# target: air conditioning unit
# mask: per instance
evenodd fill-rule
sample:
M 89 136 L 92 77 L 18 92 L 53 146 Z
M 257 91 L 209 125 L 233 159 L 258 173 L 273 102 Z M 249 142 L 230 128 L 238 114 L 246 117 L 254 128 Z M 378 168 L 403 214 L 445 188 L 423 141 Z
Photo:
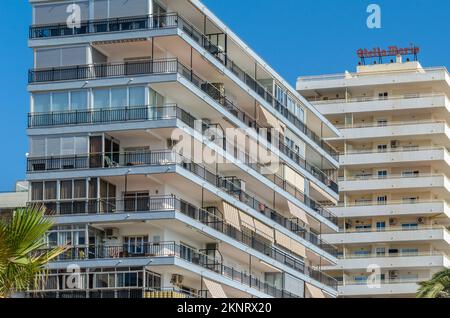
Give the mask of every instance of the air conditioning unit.
M 424 217 L 419 217 L 417 220 L 418 223 L 421 224 L 425 224 L 426 221 Z
M 398 221 L 398 220 L 394 218 L 390 218 L 392 219 L 389 219 L 389 224 L 392 226 L 396 225 Z
M 173 274 L 171 278 L 171 284 L 176 286 L 180 286 L 183 282 L 184 278 L 182 275 L 174 274 Z
M 117 239 L 119 237 L 120 233 L 118 228 L 109 228 L 105 229 L 105 236 L 109 239 Z

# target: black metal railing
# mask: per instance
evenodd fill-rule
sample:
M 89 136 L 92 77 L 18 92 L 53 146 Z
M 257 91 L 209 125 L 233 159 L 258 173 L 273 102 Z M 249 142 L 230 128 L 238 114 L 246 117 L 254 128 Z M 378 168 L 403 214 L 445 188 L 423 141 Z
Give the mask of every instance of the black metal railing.
M 106 168 L 120 168 L 136 166 L 153 166 L 178 165 L 187 170 L 193 173 L 217 187 L 224 189 L 229 194 L 239 198 L 239 200 L 255 210 L 262 212 L 268 211 L 267 215 L 277 214 L 274 210 L 269 208 L 263 203 L 236 186 L 234 183 L 228 181 L 227 177 L 219 175 L 210 171 L 204 167 L 183 156 L 172 150 L 164 150 L 160 151 L 141 151 L 137 152 L 103 153 L 84 155 L 61 156 L 38 158 L 27 158 L 27 172 L 34 172 L 68 170 L 93 169 Z M 336 216 L 331 213 L 324 207 L 307 196 L 297 188 L 276 174 L 264 176 L 283 189 L 288 192 L 312 210 L 336 225 L 338 221 Z M 258 164 L 247 164 L 259 172 Z
M 141 60 L 122 63 L 112 63 L 59 67 L 39 69 L 34 69 L 29 71 L 29 83 L 34 83 L 62 81 L 106 78 L 112 77 L 141 75 L 158 74 L 172 74 L 177 73 L 178 62 L 177 59 L 163 59 L 161 60 Z
M 69 28 L 67 23 L 63 23 L 40 25 L 34 25 L 29 28 L 29 38 L 32 39 L 46 38 L 67 36 L 82 35 L 101 33 L 129 31 L 171 28 L 176 28 L 178 25 L 178 14 L 174 13 L 170 13 L 162 15 L 148 15 L 129 17 L 93 20 L 89 21 L 82 21 L 79 28 Z
M 31 128 L 55 126 L 80 125 L 83 124 L 102 124 L 135 121 L 143 121 L 141 120 L 151 121 L 167 119 L 180 119 L 193 126 L 195 121 L 194 117 L 176 105 L 164 105 L 163 107 L 143 106 L 116 108 L 84 110 L 63 111 L 40 113 L 30 113 L 28 116 L 28 127 Z
M 134 258 L 171 257 L 176 257 L 214 272 L 255 289 L 274 297 L 285 298 L 297 298 L 299 297 L 284 290 L 279 289 L 257 278 L 223 264 L 219 261 L 184 245 L 179 245 L 174 242 L 162 242 L 158 243 L 145 243 L 131 247 L 127 246 L 98 246 L 75 246 L 71 247 L 63 254 L 58 257 L 55 261 L 75 261 L 91 259 L 111 259 Z
M 164 196 L 162 197 L 147 197 L 119 200 L 112 199 L 63 201 L 41 202 L 49 215 L 94 214 L 124 213 L 136 213 L 170 211 L 177 211 L 234 239 L 290 267 L 307 275 L 315 274 L 314 278 L 319 277 L 319 281 L 334 288 L 334 281 L 329 279 L 327 275 L 320 276 L 315 269 L 308 267 L 287 253 L 275 248 L 269 244 L 264 234 L 250 231 L 245 233 L 227 223 L 222 216 L 211 213 L 204 209 L 199 208 L 181 199 L 171 196 Z M 308 231 L 298 223 L 298 220 L 288 219 L 275 213 L 271 215 L 271 219 L 298 235 L 298 236 L 320 248 L 333 256 L 337 256 L 337 248 L 321 239 L 316 235 Z M 88 253 L 82 252 L 83 257 L 87 257 Z M 77 251 L 74 255 L 79 255 Z
M 227 53 L 211 42 L 210 39 L 177 13 L 166 13 L 168 14 L 158 16 L 150 15 L 142 16 L 99 20 L 85 21 L 81 23 L 80 28 L 68 28 L 66 24 L 38 25 L 30 27 L 30 39 L 89 34 L 126 31 L 155 29 L 178 28 L 181 30 L 205 49 L 221 63 L 225 66 L 243 82 L 273 107 L 296 127 L 322 148 L 337 161 L 339 154 L 331 146 L 309 128 L 296 116 L 286 106 L 281 104 L 273 97 L 272 93 L 230 59 Z

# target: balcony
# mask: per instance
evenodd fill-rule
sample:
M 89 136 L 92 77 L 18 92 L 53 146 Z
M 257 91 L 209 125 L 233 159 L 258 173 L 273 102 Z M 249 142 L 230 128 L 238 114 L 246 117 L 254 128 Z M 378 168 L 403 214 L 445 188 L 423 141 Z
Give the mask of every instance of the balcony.
M 401 297 L 415 297 L 419 287 L 419 283 L 425 280 L 411 279 L 405 279 L 397 278 L 399 279 L 386 280 L 382 280 L 380 285 L 378 287 L 376 286 L 369 287 L 368 282 L 349 281 L 344 284 L 339 286 L 339 295 L 342 297 L 354 297 L 373 296 L 386 297 L 386 295 Z
M 177 74 L 182 76 L 220 104 L 226 111 L 254 130 L 258 133 L 263 129 L 252 117 L 240 109 L 213 85 L 203 80 L 176 59 L 152 60 L 120 64 L 110 64 L 87 66 L 81 66 L 29 71 L 29 82 L 41 82 L 90 78 L 96 78 L 135 75 L 146 75 Z M 146 113 L 144 108 L 137 109 L 77 111 L 59 112 L 29 115 L 29 128 L 68 125 L 87 124 L 92 122 L 99 123 L 124 122 L 129 118 L 137 120 L 134 116 L 145 121 Z M 297 153 L 280 141 L 277 149 L 283 154 L 307 171 L 320 182 L 324 184 L 336 195 L 339 191 L 338 184 L 328 176 L 325 172 L 308 162 Z M 177 116 L 176 112 L 168 116 Z M 161 117 L 151 118 L 156 120 Z
M 420 174 L 404 175 L 400 175 L 376 176 L 372 175 L 356 176 L 351 176 L 343 178 L 340 184 L 340 188 L 342 192 L 359 192 L 384 190 L 397 191 L 403 190 L 414 191 L 419 191 L 425 189 L 429 190 L 433 189 L 433 191 L 447 198 L 450 190 L 450 184 L 448 178 L 443 174 L 438 174 L 418 173 Z
M 272 258 L 281 263 L 332 287 L 335 282 L 329 277 L 319 271 L 306 266 L 285 252 L 268 244 L 256 235 L 250 235 L 242 232 L 225 221 L 221 215 L 223 213 L 215 214 L 211 213 L 204 209 L 199 208 L 183 200 L 173 197 L 144 197 L 137 200 L 116 200 L 112 201 L 107 199 L 99 200 L 94 199 L 89 200 L 39 202 L 30 203 L 30 205 L 42 203 L 46 210 L 48 215 L 54 217 L 58 216 L 61 217 L 73 215 L 87 215 L 91 216 L 96 215 L 109 215 L 113 216 L 122 213 L 127 214 L 159 213 L 166 211 L 176 211 L 233 239 Z M 336 256 L 337 252 L 336 247 L 329 244 L 314 234 L 305 229 L 298 224 L 298 220 L 285 218 L 274 212 L 270 214 L 271 220 L 276 222 L 297 235 L 302 239 L 318 247 L 331 255 Z M 102 218 L 106 223 L 108 219 Z
M 426 201 L 428 200 L 404 200 L 398 201 L 392 200 L 394 201 L 388 201 L 384 204 L 376 201 L 365 201 L 342 204 L 337 207 L 330 207 L 330 210 L 339 217 L 351 218 L 360 217 L 368 217 L 375 216 L 379 217 L 384 216 L 394 216 L 392 215 L 401 216 L 422 216 L 430 214 L 433 216 L 443 214 L 450 218 L 450 208 L 446 201 L 440 200 Z
M 261 206 L 266 206 L 229 182 L 225 176 L 217 175 L 204 167 L 199 165 L 171 150 L 166 150 L 162 151 L 132 152 L 109 154 L 96 154 L 41 158 L 28 158 L 27 172 L 31 173 L 36 172 L 74 170 L 99 169 L 121 169 L 129 167 L 167 166 L 172 165 L 178 166 L 195 174 L 216 187 L 224 188 L 233 195 L 239 194 L 240 200 L 257 211 L 261 211 Z M 273 178 L 273 182 L 293 195 L 310 209 L 337 226 L 337 218 L 325 208 L 296 189 L 297 188 L 276 175 L 268 176 L 269 179 Z
M 186 246 L 181 246 L 173 242 L 162 242 L 160 243 L 146 243 L 139 247 L 139 252 L 133 251 L 133 253 L 123 246 L 76 246 L 72 247 L 59 257 L 55 262 L 77 262 L 93 260 L 136 259 L 172 258 L 180 259 L 194 265 L 196 265 L 220 275 L 231 280 L 250 287 L 270 296 L 278 298 L 298 298 L 298 296 L 277 288 L 272 285 L 257 278 L 235 269 L 224 265 L 220 260 L 214 259 L 204 254 L 198 252 Z
M 297 82 L 297 89 L 301 92 L 312 92 L 316 90 L 336 88 L 373 86 L 380 85 L 392 85 L 392 81 L 395 80 L 396 85 L 403 84 L 423 83 L 425 85 L 429 85 L 434 82 L 441 84 L 442 91 L 447 90 L 449 78 L 448 70 L 444 67 L 434 67 L 432 68 L 426 68 L 392 71 L 394 70 L 365 73 L 346 73 L 325 75 L 300 77 Z
M 424 120 L 420 121 L 390 122 L 386 124 L 374 123 L 361 123 L 343 126 L 338 126 L 342 133 L 342 138 L 330 138 L 330 140 L 362 140 L 389 139 L 413 138 L 417 140 L 431 140 L 436 143 L 443 145 L 450 145 L 449 139 L 450 131 L 446 122 L 441 120 Z
M 370 267 L 370 265 L 375 264 L 384 269 L 397 269 L 401 268 L 414 269 L 433 268 L 431 267 L 442 268 L 448 268 L 450 265 L 450 259 L 445 253 L 435 252 L 419 252 L 421 253 L 381 254 L 363 254 L 365 255 L 347 254 L 339 258 L 339 262 L 337 266 L 328 266 L 323 268 L 323 270 L 364 270 Z
M 194 294 L 182 289 L 175 287 L 169 287 L 167 288 L 106 288 L 82 290 L 53 290 L 49 291 L 43 290 L 27 292 L 26 297 L 29 298 L 48 298 L 75 299 L 131 299 L 154 298 L 186 299 L 191 299 L 208 298 L 208 290 L 201 290 Z
M 445 94 L 413 94 L 415 95 L 391 96 L 384 98 L 363 96 L 346 99 L 334 99 L 317 101 L 311 100 L 310 102 L 320 111 L 325 115 L 332 115 L 350 113 L 356 114 L 361 113 L 366 113 L 390 111 L 408 111 L 406 110 L 428 109 L 432 111 L 443 107 L 447 113 L 450 109 L 450 102 L 448 98 Z
M 318 146 L 334 159 L 338 160 L 338 153 L 326 142 L 312 130 L 308 127 L 284 105 L 280 104 L 267 89 L 230 59 L 229 55 L 211 42 L 208 37 L 176 13 L 172 13 L 162 16 L 144 16 L 120 19 L 100 20 L 87 21 L 82 23 L 80 28 L 76 29 L 68 29 L 66 25 L 61 24 L 42 26 L 32 26 L 30 29 L 30 38 L 32 39 L 67 36 L 113 32 L 175 28 L 180 30 L 203 48 L 230 71 L 247 87 L 253 91 L 266 102 L 311 140 L 314 144 Z M 91 78 L 92 75 L 84 74 L 84 79 Z M 91 72 L 84 67 L 80 72 Z M 109 70 L 113 74 L 118 72 L 117 67 L 116 70 Z M 78 72 L 78 70 L 71 70 L 65 72 Z M 69 78 L 72 80 L 81 78 Z M 61 80 L 70 80 L 68 78 Z
M 450 173 L 450 155 L 445 147 L 400 147 L 396 148 L 391 148 L 384 150 L 351 150 L 340 156 L 340 165 L 349 167 L 353 166 L 364 167 L 370 167 L 384 165 L 388 166 L 390 165 L 406 163 L 413 164 L 417 166 L 422 165 L 432 165 L 441 171 Z
M 72 125 L 95 124 L 105 124 L 144 121 L 159 121 L 164 120 L 177 119 L 181 121 L 189 127 L 195 129 L 195 122 L 197 119 L 182 109 L 175 105 L 167 105 L 163 107 L 154 107 L 150 106 L 127 108 L 105 109 L 78 111 L 68 111 L 45 113 L 35 113 L 29 114 L 28 126 L 31 128 L 46 127 L 56 127 Z M 278 150 L 284 154 L 323 183 L 327 185 L 333 192 L 338 193 L 338 187 L 337 183 L 328 178 L 326 174 L 319 169 L 309 164 L 299 155 L 284 144 L 282 141 L 278 142 Z M 246 162 L 251 168 L 255 169 L 255 166 Z M 247 153 L 243 156 L 238 158 L 248 158 Z M 210 125 L 203 122 L 204 126 L 209 128 Z
M 336 234 L 326 234 L 322 235 L 323 239 L 324 239 L 332 244 L 354 244 L 358 243 L 365 244 L 369 244 L 391 242 L 425 242 L 427 243 L 434 242 L 433 244 L 436 248 L 445 250 L 448 249 L 450 242 L 450 233 L 448 229 L 441 225 L 420 225 L 416 226 L 401 226 L 403 227 L 392 226 L 384 228 L 352 229 L 342 229 L 340 233 Z

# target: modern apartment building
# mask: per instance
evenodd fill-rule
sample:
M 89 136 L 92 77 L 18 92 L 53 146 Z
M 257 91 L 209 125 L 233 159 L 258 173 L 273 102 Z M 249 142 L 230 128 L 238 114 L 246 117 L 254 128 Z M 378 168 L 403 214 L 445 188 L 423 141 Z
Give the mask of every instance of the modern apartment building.
M 417 282 L 429 280 L 434 273 L 450 266 L 450 234 L 448 230 L 450 213 L 448 202 L 450 198 L 449 168 L 450 160 L 448 151 L 450 144 L 449 115 L 450 77 L 446 68 L 424 68 L 417 62 L 399 56 L 388 64 L 359 65 L 356 73 L 307 77 L 299 77 L 297 87 L 299 92 L 308 98 L 331 122 L 339 127 L 342 133 L 342 138 L 330 138 L 329 142 L 340 151 L 340 205 L 329 209 L 339 217 L 340 233 L 321 236 L 339 248 L 339 265 L 325 268 L 329 274 L 339 280 L 339 293 L 341 297 L 414 297 L 418 288 Z
M 71 249 L 49 265 L 50 275 L 45 286 L 28 294 L 34 297 L 337 297 L 337 281 L 323 272 L 322 267 L 337 264 L 337 248 L 321 239 L 321 234 L 338 232 L 337 217 L 324 207 L 338 203 L 337 170 L 339 164 L 337 153 L 324 139 L 340 136 L 338 130 L 198 0 L 93 0 L 55 1 L 29 0 L 34 11 L 29 44 L 34 53 L 34 68 L 29 72 L 30 112 L 28 120 L 30 148 L 26 175 L 31 185 L 29 202 L 43 204 L 56 225 L 48 235 L 48 246 L 65 245 Z

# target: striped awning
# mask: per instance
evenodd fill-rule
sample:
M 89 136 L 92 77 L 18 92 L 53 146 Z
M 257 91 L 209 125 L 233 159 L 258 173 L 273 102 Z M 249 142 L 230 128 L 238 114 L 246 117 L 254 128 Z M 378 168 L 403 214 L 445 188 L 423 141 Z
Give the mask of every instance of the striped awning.
M 274 241 L 274 229 L 268 226 L 257 220 L 255 220 L 255 223 L 256 233 L 263 236 L 265 238 L 269 240 L 273 243 Z
M 291 240 L 289 237 L 278 231 L 275 231 L 275 240 L 277 244 L 289 250 L 290 250 L 291 246 Z
M 305 190 L 305 178 L 295 171 L 286 165 L 284 165 L 284 173 L 285 179 L 286 181 L 294 186 L 302 192 L 306 191 Z
M 256 232 L 255 223 L 255 222 L 254 218 L 241 211 L 240 212 L 241 226 L 251 230 L 251 231 Z
M 239 216 L 239 210 L 233 206 L 225 202 L 223 202 L 223 212 L 225 221 L 229 224 L 237 229 L 241 230 L 241 228 Z
M 303 245 L 294 240 L 291 240 L 291 250 L 298 255 L 304 258 L 306 258 L 306 247 Z
M 214 298 L 228 298 L 222 287 L 219 283 L 203 278 L 203 282 L 206 287 L 210 293 L 213 299 Z
M 259 105 L 260 113 L 260 119 L 261 119 L 265 120 L 268 124 L 279 131 L 279 133 L 284 134 L 285 130 L 286 130 L 286 126 L 282 123 L 273 115 L 267 110 L 263 107 L 264 106 Z
M 305 211 L 294 204 L 292 202 L 288 201 L 288 207 L 291 214 L 302 221 L 306 224 L 310 224 L 309 223 L 306 212 Z
M 326 297 L 322 290 L 308 283 L 306 283 L 306 288 L 309 294 L 309 298 L 326 298 Z

